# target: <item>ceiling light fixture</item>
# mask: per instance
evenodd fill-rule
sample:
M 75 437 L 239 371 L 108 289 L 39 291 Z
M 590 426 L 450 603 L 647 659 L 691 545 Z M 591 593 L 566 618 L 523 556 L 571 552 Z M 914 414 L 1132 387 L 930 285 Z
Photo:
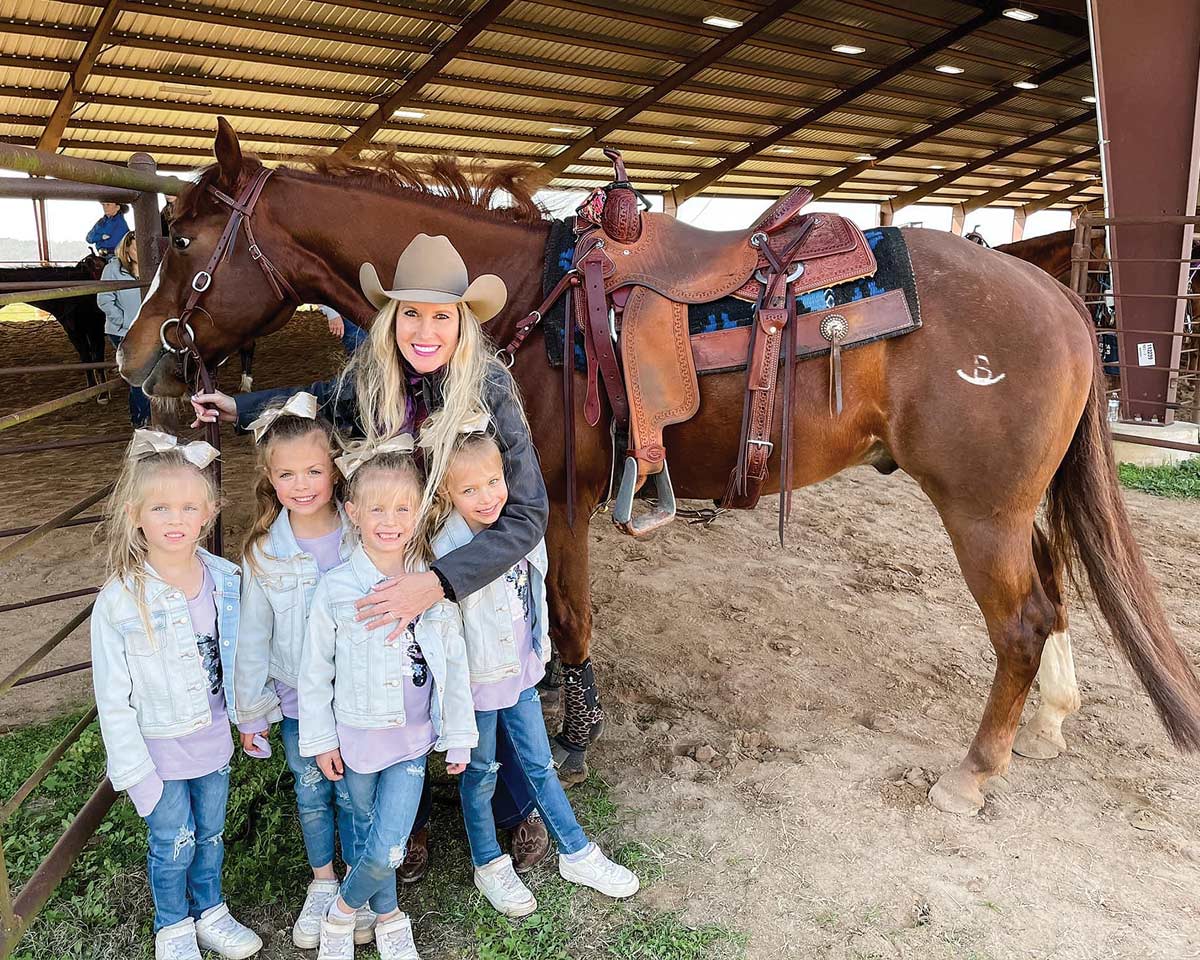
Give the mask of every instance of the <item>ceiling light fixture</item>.
M 1039 88 L 1039 84 L 1026 80 L 1021 80 L 1013 83 L 1013 87 L 1024 90 L 1031 90 Z
M 412 119 L 422 119 L 427 115 L 424 111 L 405 109 L 397 109 L 392 114 L 393 118 Z
M 744 22 L 734 19 L 717 15 L 711 15 L 703 18 L 703 23 L 714 27 L 726 29 L 735 29 L 742 26 Z
M 832 51 L 848 55 L 860 55 L 866 52 L 866 48 L 852 44 L 838 43 L 831 47 Z
M 559 126 L 548 127 L 548 131 L 554 133 L 569 134 L 577 132 L 577 128 Z
M 876 155 L 864 154 L 858 154 L 853 159 L 858 162 L 871 161 L 876 159 Z
M 694 145 L 698 142 L 694 139 L 682 138 L 675 138 L 672 142 L 677 144 L 686 145 Z
M 944 170 L 946 166 L 939 164 L 932 164 L 929 169 L 938 170 Z
M 965 73 L 964 68 L 947 64 L 942 64 L 935 67 L 936 71 L 944 74 L 955 75 Z
M 774 149 L 776 152 L 784 154 L 791 154 L 795 152 L 794 148 L 786 147 L 778 147 Z
M 1024 9 L 1020 7 L 1009 7 L 1002 12 L 1003 16 L 1021 22 L 1030 22 L 1038 19 L 1038 13 Z
M 1082 102 L 1093 104 L 1097 103 L 1097 98 L 1093 95 L 1086 95 L 1081 98 Z

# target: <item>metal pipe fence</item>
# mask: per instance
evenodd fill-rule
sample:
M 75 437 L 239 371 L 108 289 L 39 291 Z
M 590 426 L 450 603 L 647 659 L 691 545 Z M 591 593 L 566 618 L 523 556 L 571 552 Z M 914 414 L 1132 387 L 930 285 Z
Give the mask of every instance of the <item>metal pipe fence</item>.
M 104 199 L 131 194 L 135 202 L 135 225 L 144 277 L 157 271 L 161 232 L 156 195 L 160 192 L 175 196 L 188 184 L 184 181 L 156 174 L 153 159 L 144 154 L 135 154 L 127 168 L 57 155 L 9 144 L 0 144 L 0 167 L 59 180 L 6 180 L 3 194 L 39 198 L 68 195 Z M 0 960 L 10 957 L 21 939 L 103 820 L 117 797 L 108 780 L 104 778 L 32 875 L 24 881 L 15 897 L 0 838 Z M 16 538 L 0 549 L 0 562 L 10 561 L 59 529 L 99 522 L 103 516 L 84 512 L 110 495 L 114 485 L 110 481 L 40 523 L 0 530 L 0 539 Z M 89 599 L 85 606 L 66 619 L 51 636 L 0 680 L 0 696 L 16 687 L 40 682 L 89 669 L 90 662 L 73 663 L 35 673 L 34 669 L 89 620 L 95 603 Z M 17 791 L 0 805 L 0 832 L 7 828 L 23 803 L 36 791 L 98 715 L 94 705 L 46 755 Z M 0 304 L 89 295 L 112 290 L 149 287 L 146 281 L 0 284 Z M 61 411 L 118 387 L 122 381 L 109 381 L 0 416 L 0 432 Z M 128 433 L 0 446 L 0 456 L 87 447 L 127 441 Z M 92 586 L 3 604 L 0 614 L 95 595 L 99 589 Z M 41 364 L 0 368 L 0 376 L 112 367 L 111 363 Z

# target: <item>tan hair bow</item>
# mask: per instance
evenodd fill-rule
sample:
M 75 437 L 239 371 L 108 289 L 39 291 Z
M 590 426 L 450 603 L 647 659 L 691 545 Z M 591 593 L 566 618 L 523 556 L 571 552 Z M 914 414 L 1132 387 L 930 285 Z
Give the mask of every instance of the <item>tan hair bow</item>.
M 129 448 L 128 457 L 134 460 L 178 450 L 188 462 L 201 469 L 205 468 L 219 457 L 219 451 L 207 442 L 198 440 L 183 444 L 173 435 L 158 431 L 145 429 L 134 430 L 133 440 Z
M 311 393 L 302 391 L 293 395 L 281 406 L 271 407 L 248 425 L 247 429 L 253 433 L 255 442 L 260 442 L 265 433 L 281 416 L 288 415 L 310 420 L 315 420 L 317 416 L 318 406 L 317 398 Z
M 335 462 L 344 477 L 348 480 L 362 466 L 381 454 L 390 453 L 398 453 L 411 454 L 415 449 L 413 437 L 406 433 L 373 444 L 361 443 L 351 445 L 342 456 L 336 457 Z

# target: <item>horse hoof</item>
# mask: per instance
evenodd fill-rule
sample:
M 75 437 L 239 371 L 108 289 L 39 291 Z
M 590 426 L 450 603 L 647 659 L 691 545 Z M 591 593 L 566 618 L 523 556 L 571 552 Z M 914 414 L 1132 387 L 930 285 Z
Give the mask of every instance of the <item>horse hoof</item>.
M 964 816 L 976 816 L 984 805 L 984 797 L 973 776 L 955 769 L 943 775 L 929 792 L 929 799 L 932 805 L 943 812 Z
M 1025 758 L 1047 760 L 1056 758 L 1066 751 L 1067 746 L 1061 732 L 1037 726 L 1032 722 L 1020 730 L 1013 743 L 1013 752 Z
M 556 739 L 551 741 L 551 748 L 552 756 L 558 777 L 564 788 L 572 786 L 582 782 L 587 779 L 589 771 L 586 761 L 586 752 L 571 750 L 563 746 Z

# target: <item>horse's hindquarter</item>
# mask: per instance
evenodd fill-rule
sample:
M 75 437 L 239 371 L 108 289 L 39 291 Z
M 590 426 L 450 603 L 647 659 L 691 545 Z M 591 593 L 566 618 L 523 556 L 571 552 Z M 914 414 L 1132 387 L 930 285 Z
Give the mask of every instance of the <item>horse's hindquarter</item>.
M 844 411 L 831 414 L 829 361 L 826 356 L 798 363 L 794 425 L 795 487 L 818 482 L 849 466 L 872 461 L 884 452 L 929 489 L 977 494 L 981 476 L 1000 499 L 1039 500 L 1070 441 L 1090 388 L 1093 350 L 1086 325 L 1061 285 L 1029 264 L 937 231 L 905 230 L 921 304 L 922 327 L 906 335 L 843 352 Z M 697 416 L 664 432 L 672 478 L 678 496 L 701 499 L 721 496 L 736 458 L 746 375 L 743 371 L 700 377 L 701 403 Z M 779 490 L 779 443 L 782 433 L 782 391 L 777 395 L 768 491 Z

